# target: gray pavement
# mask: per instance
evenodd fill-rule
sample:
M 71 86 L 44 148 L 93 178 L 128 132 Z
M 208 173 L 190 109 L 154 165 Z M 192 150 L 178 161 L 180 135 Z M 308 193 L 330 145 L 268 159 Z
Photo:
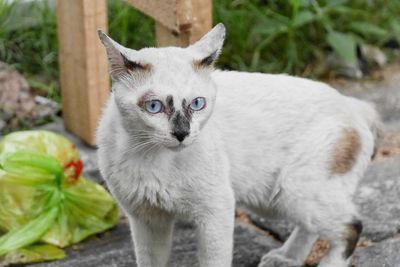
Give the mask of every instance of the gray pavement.
M 400 155 L 389 153 L 387 157 L 382 157 L 372 163 L 359 187 L 355 200 L 359 207 L 364 224 L 364 231 L 362 235 L 362 244 L 357 248 L 353 262 L 355 267 L 400 267 Z M 126 220 L 122 218 L 120 224 L 110 231 L 90 238 L 82 243 L 67 249 L 68 257 L 60 261 L 33 265 L 37 267 L 87 267 L 91 266 L 102 267 L 110 266 L 121 267 L 136 266 L 133 253 L 132 245 Z M 268 251 L 281 245 L 281 242 L 287 239 L 293 226 L 289 222 L 264 219 L 249 213 L 247 223 L 237 222 L 235 229 L 234 267 L 256 267 L 261 256 Z M 394 72 L 388 82 L 346 82 L 342 84 L 335 84 L 335 88 L 341 87 L 340 91 L 345 94 L 369 101 L 374 103 L 380 113 L 385 124 L 386 131 L 395 136 L 400 136 L 400 75 Z M 196 251 L 195 230 L 190 223 L 179 222 L 176 226 L 170 266 L 197 266 Z M 99 183 L 103 183 L 97 165 L 95 148 L 86 145 L 62 128 L 61 120 L 43 127 L 67 136 L 76 144 L 81 151 L 85 167 L 85 174 Z M 393 149 L 389 142 L 388 149 Z

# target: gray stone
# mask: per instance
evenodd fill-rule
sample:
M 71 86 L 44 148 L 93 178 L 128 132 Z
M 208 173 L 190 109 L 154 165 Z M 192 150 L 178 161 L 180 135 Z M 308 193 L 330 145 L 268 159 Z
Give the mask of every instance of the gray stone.
M 128 225 L 125 223 L 120 223 L 115 229 L 87 240 L 71 248 L 67 249 L 68 257 L 60 261 L 30 265 L 36 267 L 88 267 L 92 266 L 101 267 L 108 267 L 112 266 L 119 267 L 131 267 L 136 266 Z M 257 231 L 255 227 L 239 223 L 235 227 L 235 237 L 233 267 L 256 267 L 263 255 L 272 249 L 281 245 L 271 237 Z M 195 230 L 192 224 L 179 222 L 176 226 L 174 234 L 173 248 L 171 256 L 170 267 L 176 267 L 189 266 L 187 267 L 198 266 L 196 254 L 197 256 Z
M 400 193 L 400 157 L 397 158 L 387 159 L 375 162 L 368 169 L 365 176 L 361 182 L 355 200 L 359 207 L 364 227 L 363 233 L 362 235 L 374 241 L 379 241 L 393 236 L 400 231 L 400 203 L 399 199 Z
M 259 263 L 262 256 L 271 250 L 280 246 L 281 244 L 273 238 L 259 231 L 253 226 L 245 224 L 237 224 L 235 228 L 234 248 L 233 261 L 233 267 L 257 267 L 258 263 Z
M 277 239 L 281 241 L 285 241 L 290 235 L 294 228 L 294 224 L 286 220 L 278 219 L 274 219 L 261 217 L 255 214 L 250 212 L 249 217 L 252 223 L 256 226 L 263 230 L 268 232 L 272 235 Z
M 395 238 L 381 242 L 365 248 L 358 249 L 355 254 L 353 259 L 353 263 L 355 267 L 400 267 L 400 238 Z

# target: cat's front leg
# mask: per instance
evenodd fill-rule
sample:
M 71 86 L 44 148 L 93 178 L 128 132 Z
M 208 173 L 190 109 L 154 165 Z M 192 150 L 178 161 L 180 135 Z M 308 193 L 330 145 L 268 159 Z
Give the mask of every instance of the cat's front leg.
M 234 220 L 234 210 L 235 202 L 233 197 L 233 193 L 226 193 L 231 196 L 227 196 L 222 200 L 213 200 L 209 199 L 210 205 L 212 201 L 214 205 L 204 209 L 202 213 L 198 218 L 196 222 L 197 226 L 199 242 L 199 262 L 201 267 L 230 267 L 232 263 L 233 242 Z
M 171 249 L 173 224 L 174 220 L 173 216 L 165 215 L 155 216 L 143 218 L 138 218 L 133 216 L 129 216 L 129 222 L 134 243 L 136 259 L 138 267 L 167 267 Z

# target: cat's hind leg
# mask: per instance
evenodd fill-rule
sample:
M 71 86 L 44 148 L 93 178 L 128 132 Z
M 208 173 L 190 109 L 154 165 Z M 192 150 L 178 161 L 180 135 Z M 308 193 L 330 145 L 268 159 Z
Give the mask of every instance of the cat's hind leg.
M 360 235 L 362 229 L 362 225 L 358 218 L 355 206 L 352 202 L 351 197 L 346 193 L 346 188 L 332 190 L 315 189 L 319 187 L 310 185 L 311 190 L 307 190 L 307 196 L 300 197 L 300 195 L 296 196 L 294 191 L 282 189 L 278 201 L 285 204 L 281 208 L 287 215 L 289 220 L 296 221 L 299 225 L 282 247 L 267 254 L 262 258 L 259 267 L 298 267 L 302 266 L 318 236 L 328 240 L 330 247 L 327 254 L 322 260 L 318 267 L 348 267 Z M 329 183 L 325 186 L 329 188 L 335 187 Z
M 295 267 L 302 266 L 308 255 L 314 243 L 318 237 L 318 235 L 309 231 L 299 224 L 293 231 L 290 236 L 280 248 L 271 251 L 262 257 L 259 267 Z
M 360 220 L 355 218 L 351 221 L 343 225 L 335 231 L 333 229 L 326 233 L 327 237 L 330 242 L 330 246 L 329 250 L 327 254 L 322 260 L 318 266 L 321 267 L 346 267 L 351 266 L 351 260 L 353 253 L 355 249 L 361 233 L 362 229 L 362 224 Z

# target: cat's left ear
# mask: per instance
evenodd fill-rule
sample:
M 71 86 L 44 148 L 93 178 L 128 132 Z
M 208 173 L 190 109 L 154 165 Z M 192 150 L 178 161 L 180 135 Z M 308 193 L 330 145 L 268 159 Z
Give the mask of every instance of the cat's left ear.
M 210 31 L 198 41 L 187 48 L 194 56 L 194 63 L 197 67 L 201 68 L 214 66 L 213 65 L 221 52 L 223 45 L 225 37 L 225 31 L 226 33 L 225 26 L 221 23 L 219 23 Z
M 107 53 L 109 64 L 109 69 L 110 75 L 115 81 L 129 74 L 134 74 L 145 71 L 149 71 L 151 66 L 150 65 L 128 59 L 127 54 L 132 55 L 133 51 L 126 48 L 119 44 L 104 33 L 100 30 L 98 30 L 98 34 L 101 41 L 105 47 Z

